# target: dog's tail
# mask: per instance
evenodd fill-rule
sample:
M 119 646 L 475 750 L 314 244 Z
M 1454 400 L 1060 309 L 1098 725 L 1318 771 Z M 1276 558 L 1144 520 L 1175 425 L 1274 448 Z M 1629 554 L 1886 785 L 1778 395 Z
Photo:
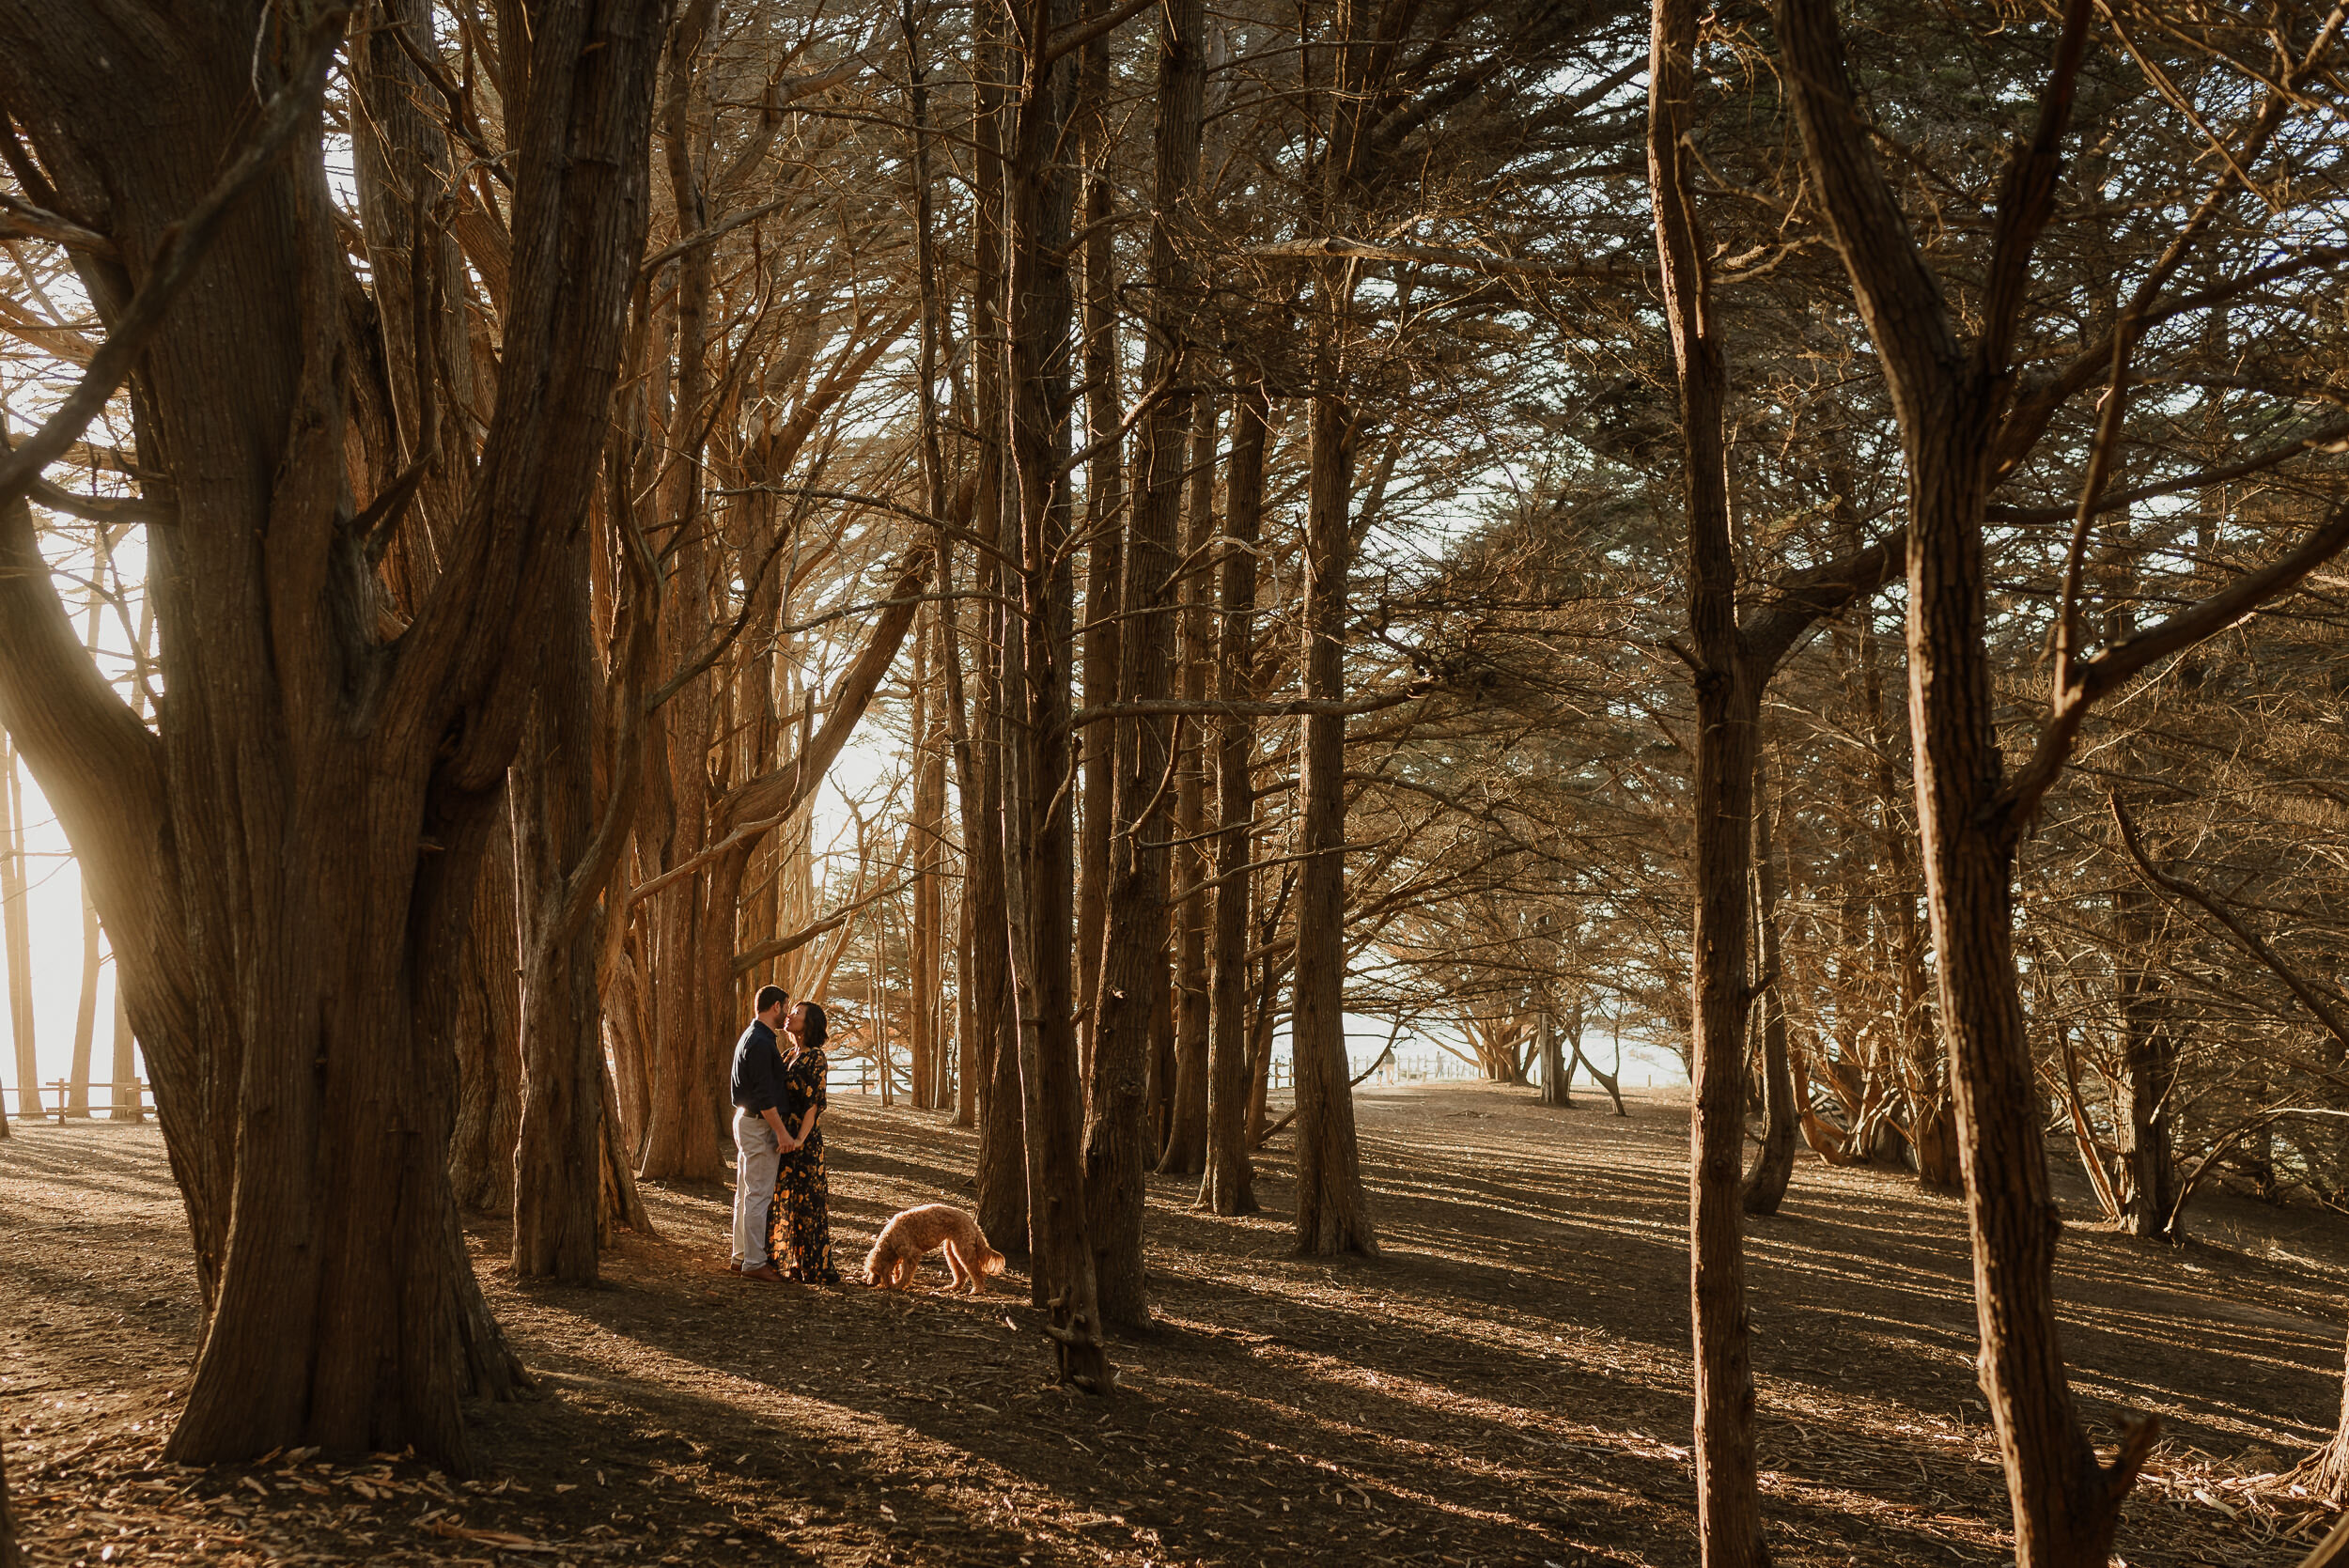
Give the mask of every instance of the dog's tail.
M 994 1250 L 982 1239 L 983 1261 L 980 1265 L 983 1273 L 989 1276 L 1003 1275 L 1007 1265 L 1005 1255 Z

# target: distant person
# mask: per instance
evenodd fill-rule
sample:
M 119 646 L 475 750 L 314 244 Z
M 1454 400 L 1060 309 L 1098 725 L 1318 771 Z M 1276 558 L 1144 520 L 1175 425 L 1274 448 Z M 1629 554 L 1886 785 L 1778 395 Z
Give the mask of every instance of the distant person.
M 838 1285 L 843 1280 L 833 1262 L 828 1215 L 828 1185 L 819 1119 L 826 1106 L 828 1063 L 823 1049 L 828 1031 L 824 1009 L 805 1001 L 791 1011 L 786 1023 L 787 1045 L 783 1056 L 782 1153 L 769 1217 L 766 1250 L 772 1268 L 786 1280 Z
M 755 996 L 755 1016 L 738 1039 L 730 1077 L 738 1159 L 732 1242 L 733 1269 L 746 1278 L 770 1282 L 782 1281 L 771 1253 L 771 1208 L 779 1164 L 787 1137 L 781 1110 L 788 1091 L 778 1034 L 786 1018 L 788 994 L 779 986 L 766 986 Z

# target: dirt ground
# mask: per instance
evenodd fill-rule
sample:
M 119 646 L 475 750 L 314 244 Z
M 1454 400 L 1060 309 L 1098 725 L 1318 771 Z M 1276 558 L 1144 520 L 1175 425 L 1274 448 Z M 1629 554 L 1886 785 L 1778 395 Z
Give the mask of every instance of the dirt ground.
M 1107 1403 L 1058 1389 L 1018 1268 L 983 1300 L 948 1296 L 935 1259 L 913 1294 L 743 1283 L 723 1272 L 728 1188 L 680 1184 L 646 1190 L 660 1237 L 625 1239 L 596 1289 L 517 1287 L 495 1225 L 474 1234 L 481 1276 L 543 1397 L 477 1412 L 477 1474 L 453 1479 L 395 1455 L 335 1463 L 298 1452 L 257 1467 L 182 1470 L 159 1459 L 201 1327 L 184 1232 L 156 1133 L 148 1128 L 23 1126 L 0 1148 L 0 1422 L 35 1565 L 149 1562 L 1046 1564 L 1694 1564 L 1685 1280 L 1686 1108 L 1659 1090 L 1620 1121 L 1593 1101 L 1547 1111 L 1526 1091 L 1455 1084 L 1372 1089 L 1360 1096 L 1364 1160 L 1386 1255 L 1375 1264 L 1304 1261 L 1288 1253 L 1286 1138 L 1260 1164 L 1264 1216 L 1228 1222 L 1190 1214 L 1191 1183 L 1153 1180 L 1150 1219 L 1157 1327 L 1114 1345 L 1125 1391 Z M 2010 1561 L 2004 1493 L 1970 1368 L 1973 1335 L 1962 1212 L 1890 1173 L 1828 1170 L 1805 1157 L 1783 1216 L 1755 1223 L 1750 1239 L 1766 1520 L 1781 1564 L 1985 1563 Z M 2291 1564 L 2331 1522 L 2276 1477 L 2327 1433 L 2339 1408 L 2349 1223 L 2226 1197 L 2197 1211 L 2206 1241 L 2172 1250 L 2076 1226 L 2062 1244 L 2065 1348 L 2083 1406 L 2105 1437 L 2129 1411 L 2157 1412 L 2166 1436 L 2123 1521 L 2119 1560 L 2136 1568 Z M 837 1250 L 851 1272 L 887 1215 L 915 1202 L 966 1200 L 972 1141 L 939 1118 L 837 1095 L 828 1126 Z

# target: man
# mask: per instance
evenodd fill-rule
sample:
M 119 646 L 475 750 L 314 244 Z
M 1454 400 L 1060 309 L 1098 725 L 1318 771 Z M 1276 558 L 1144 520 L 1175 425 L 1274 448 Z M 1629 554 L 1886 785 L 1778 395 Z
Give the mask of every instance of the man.
M 781 987 L 770 985 L 756 994 L 754 1017 L 739 1038 L 732 1060 L 731 1093 L 738 1156 L 733 1239 L 733 1268 L 746 1279 L 780 1283 L 782 1277 L 766 1253 L 769 1216 L 783 1145 L 786 1141 L 779 1109 L 784 1090 L 783 1066 L 776 1035 L 787 1013 L 788 994 Z

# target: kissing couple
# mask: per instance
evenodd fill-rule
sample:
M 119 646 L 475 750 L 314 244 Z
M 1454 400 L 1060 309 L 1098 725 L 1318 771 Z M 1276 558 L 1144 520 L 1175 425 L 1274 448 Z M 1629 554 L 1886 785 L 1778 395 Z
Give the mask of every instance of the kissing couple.
M 770 985 L 757 991 L 754 1017 L 739 1038 L 733 1055 L 731 1085 L 737 1160 L 731 1267 L 748 1281 L 841 1284 L 832 1258 L 820 1119 L 827 1102 L 826 1017 L 822 1006 L 805 1000 L 794 1007 L 783 987 Z

